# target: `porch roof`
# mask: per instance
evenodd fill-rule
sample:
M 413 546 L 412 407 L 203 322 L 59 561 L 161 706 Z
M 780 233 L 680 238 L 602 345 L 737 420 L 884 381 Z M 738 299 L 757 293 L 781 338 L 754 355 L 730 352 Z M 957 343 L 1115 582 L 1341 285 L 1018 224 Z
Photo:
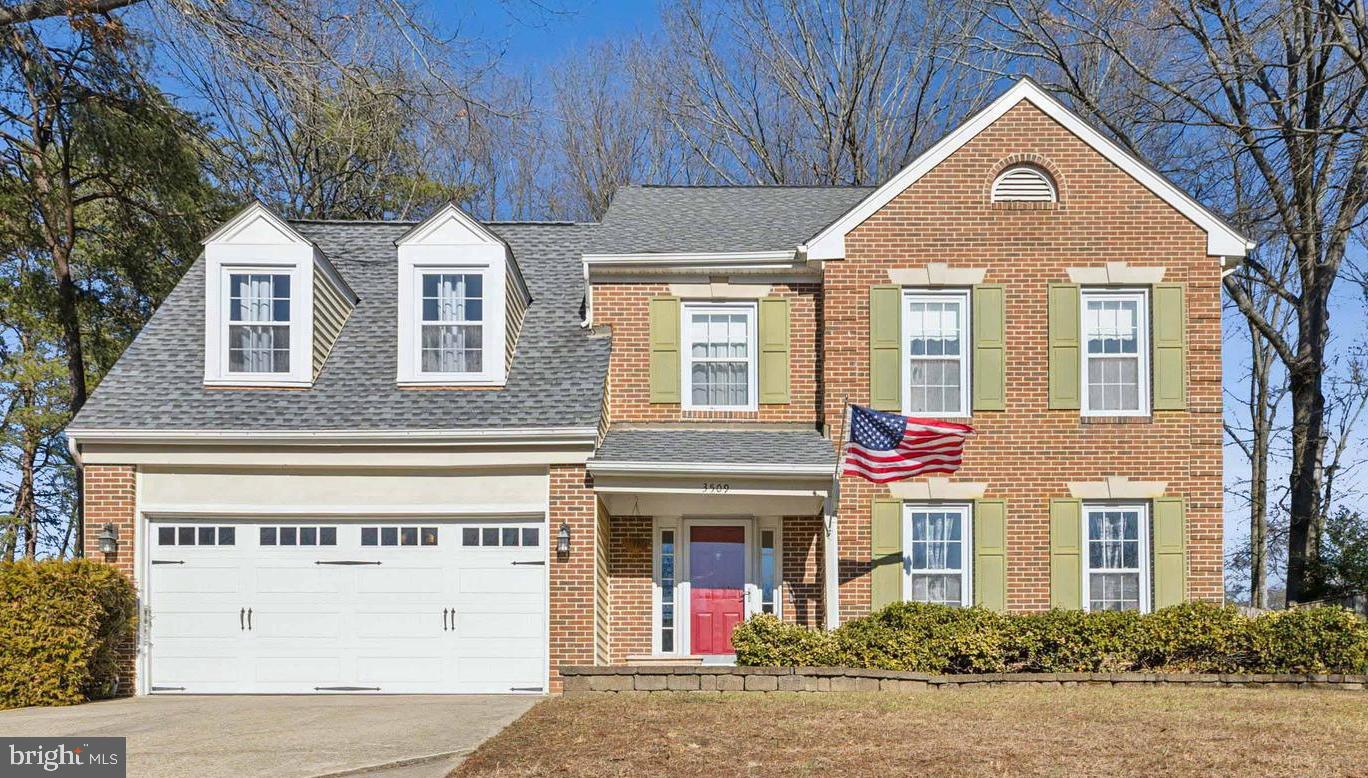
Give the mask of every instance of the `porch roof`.
M 657 428 L 614 428 L 608 432 L 590 464 L 591 469 L 626 469 L 638 466 L 643 469 L 688 471 L 759 470 L 772 469 L 797 475 L 809 475 L 831 471 L 836 461 L 832 443 L 814 429 L 749 429 L 727 428 L 699 429 Z

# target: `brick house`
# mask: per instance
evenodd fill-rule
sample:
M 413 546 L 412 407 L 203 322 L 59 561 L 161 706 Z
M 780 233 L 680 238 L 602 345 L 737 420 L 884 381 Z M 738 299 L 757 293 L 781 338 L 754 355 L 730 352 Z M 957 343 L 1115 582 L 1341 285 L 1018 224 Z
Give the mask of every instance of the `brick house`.
M 558 690 L 561 664 L 729 661 L 731 627 L 757 612 L 812 626 L 832 626 L 899 598 L 1015 610 L 1154 607 L 1222 596 L 1220 278 L 1250 247 L 1231 227 L 1024 80 L 878 188 L 624 187 L 601 223 L 481 223 L 451 206 L 419 223 L 285 221 L 253 205 L 206 239 L 203 254 L 107 377 L 67 432 L 86 469 L 87 549 L 112 532 L 119 548 L 105 557 L 135 578 L 142 600 L 142 631 L 129 653 L 130 688 L 140 692 L 541 692 Z M 848 401 L 897 414 L 955 420 L 975 427 L 958 473 L 879 484 L 833 474 Z

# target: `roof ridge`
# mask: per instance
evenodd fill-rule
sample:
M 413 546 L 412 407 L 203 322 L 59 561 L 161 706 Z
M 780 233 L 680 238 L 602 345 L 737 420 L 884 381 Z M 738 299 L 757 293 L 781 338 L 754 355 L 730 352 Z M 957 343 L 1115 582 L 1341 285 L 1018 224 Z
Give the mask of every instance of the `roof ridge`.
M 625 184 L 618 187 L 625 189 L 629 188 L 640 189 L 681 189 L 686 190 L 709 189 L 771 189 L 775 190 L 796 189 L 837 190 L 871 189 L 876 188 L 877 184 L 725 184 Z

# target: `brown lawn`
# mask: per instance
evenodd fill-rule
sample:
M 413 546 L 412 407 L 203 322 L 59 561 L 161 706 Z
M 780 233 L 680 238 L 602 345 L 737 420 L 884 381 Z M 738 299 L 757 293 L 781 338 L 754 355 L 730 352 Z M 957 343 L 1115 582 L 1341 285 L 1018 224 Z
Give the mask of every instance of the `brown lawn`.
M 1057 689 L 999 688 L 895 694 L 672 694 L 581 696 L 546 700 L 480 748 L 452 775 L 459 776 L 602 775 L 985 775 L 1368 775 L 1368 692 L 1300 690 L 1081 687 Z

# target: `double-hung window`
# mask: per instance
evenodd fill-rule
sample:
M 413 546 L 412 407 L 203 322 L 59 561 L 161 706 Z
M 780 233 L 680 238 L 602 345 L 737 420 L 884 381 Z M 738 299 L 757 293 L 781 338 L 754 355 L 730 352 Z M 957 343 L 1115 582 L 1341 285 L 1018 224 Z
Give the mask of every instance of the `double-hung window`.
M 232 374 L 288 374 L 291 369 L 291 275 L 287 273 L 257 272 L 231 272 L 227 272 L 227 373 Z
M 423 374 L 446 375 L 477 374 L 483 372 L 484 306 L 483 274 L 472 272 L 422 270 L 420 274 L 421 316 L 420 349 L 420 369 Z
M 753 410 L 757 409 L 756 324 L 756 306 L 752 303 L 686 303 L 683 307 L 683 328 L 685 354 L 683 369 L 684 408 L 692 410 Z
M 906 579 L 905 600 L 960 606 L 972 605 L 971 566 L 972 547 L 971 514 L 968 506 L 934 506 L 909 504 L 905 507 L 904 542 L 907 575 Z
M 1084 344 L 1083 353 L 1083 413 L 1089 415 L 1145 415 L 1149 413 L 1148 296 L 1144 291 L 1086 290 L 1082 291 L 1082 307 Z
M 967 291 L 936 291 L 907 290 L 904 294 L 902 323 L 904 368 L 903 405 L 904 413 L 940 416 L 965 416 L 969 414 L 970 363 L 967 346 L 969 342 L 969 296 Z
M 1083 510 L 1084 534 L 1086 540 L 1083 602 L 1088 611 L 1125 610 L 1148 611 L 1150 598 L 1149 567 L 1149 535 L 1147 509 L 1141 505 L 1085 505 Z

